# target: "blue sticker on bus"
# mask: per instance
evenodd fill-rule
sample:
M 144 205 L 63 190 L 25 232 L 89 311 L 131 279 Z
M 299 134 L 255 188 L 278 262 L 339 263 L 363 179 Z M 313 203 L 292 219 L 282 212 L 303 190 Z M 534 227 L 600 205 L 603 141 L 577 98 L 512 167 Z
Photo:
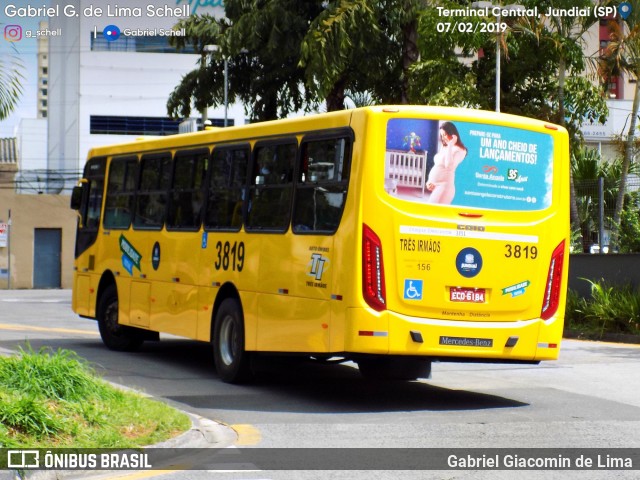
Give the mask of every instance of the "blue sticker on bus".
M 122 264 L 126 271 L 131 275 L 133 274 L 133 268 L 134 264 L 130 257 L 129 258 L 126 254 L 122 254 Z
M 423 281 L 415 279 L 405 279 L 404 288 L 404 299 L 411 300 L 422 300 L 423 288 Z
M 206 249 L 208 244 L 208 232 L 203 232 L 202 237 L 201 249 Z
M 461 250 L 456 257 L 456 269 L 461 275 L 467 278 L 471 278 L 477 275 L 482 270 L 482 257 L 479 251 L 472 247 L 468 247 Z

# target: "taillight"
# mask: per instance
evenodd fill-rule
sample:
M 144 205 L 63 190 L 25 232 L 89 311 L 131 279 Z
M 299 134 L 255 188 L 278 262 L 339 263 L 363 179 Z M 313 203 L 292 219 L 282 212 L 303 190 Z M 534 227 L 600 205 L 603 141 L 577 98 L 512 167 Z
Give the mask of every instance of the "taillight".
M 565 243 L 563 240 L 555 249 L 552 254 L 547 280 L 541 313 L 541 318 L 546 321 L 555 314 L 559 306 L 561 291 L 562 275 L 565 251 Z
M 386 309 L 386 296 L 382 247 L 380 239 L 367 225 L 363 225 L 363 243 L 362 247 L 363 257 L 363 296 L 368 305 L 377 311 L 381 311 Z

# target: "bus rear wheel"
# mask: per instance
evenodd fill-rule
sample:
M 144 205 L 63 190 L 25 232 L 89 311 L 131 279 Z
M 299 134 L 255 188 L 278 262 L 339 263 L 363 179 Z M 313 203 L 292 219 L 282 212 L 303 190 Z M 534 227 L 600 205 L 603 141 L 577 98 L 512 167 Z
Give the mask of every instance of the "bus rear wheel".
M 241 383 L 250 379 L 251 375 L 249 354 L 245 351 L 244 332 L 244 321 L 241 306 L 236 298 L 227 298 L 221 303 L 215 316 L 213 338 L 213 350 L 215 363 L 218 374 L 225 383 Z
M 106 289 L 99 302 L 97 318 L 100 335 L 103 342 L 109 349 L 116 351 L 133 351 L 138 350 L 144 341 L 143 334 L 134 328 L 118 324 L 118 298 L 116 286 L 112 285 Z

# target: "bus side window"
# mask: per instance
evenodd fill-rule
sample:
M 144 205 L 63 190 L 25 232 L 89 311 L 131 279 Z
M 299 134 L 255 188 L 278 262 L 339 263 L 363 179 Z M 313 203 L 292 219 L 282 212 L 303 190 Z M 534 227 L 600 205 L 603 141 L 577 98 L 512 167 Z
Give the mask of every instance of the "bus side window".
M 89 183 L 89 188 L 87 208 L 84 224 L 86 229 L 98 229 L 100 222 L 100 216 L 102 205 L 104 183 L 104 179 L 92 179 Z
M 135 194 L 135 183 L 137 179 L 138 167 L 138 162 L 137 157 L 114 158 L 110 163 L 105 206 L 104 227 L 108 229 L 128 229 L 130 225 L 134 206 Z
M 170 184 L 171 168 L 171 156 L 167 153 L 163 154 L 144 155 L 141 162 L 141 172 L 139 186 L 136 199 L 136 207 L 134 221 L 134 228 L 146 228 L 161 229 L 165 220 L 167 201 L 167 192 Z
M 178 229 L 195 230 L 199 229 L 201 212 L 204 196 L 203 188 L 208 160 L 208 150 L 201 150 L 197 151 L 185 151 L 177 153 L 174 160 L 174 172 L 167 219 L 167 229 Z
M 350 162 L 350 141 L 346 138 L 330 138 L 312 141 L 303 141 L 301 148 L 300 167 L 295 192 L 293 216 L 292 220 L 294 233 L 334 233 L 337 229 L 341 219 L 347 192 Z
M 243 220 L 243 203 L 246 196 L 246 188 L 249 158 L 249 146 L 238 146 L 236 147 L 218 147 L 214 149 L 211 164 L 211 174 L 209 178 L 207 206 L 205 217 L 205 229 L 230 230 L 237 231 L 241 228 Z
M 247 221 L 247 230 L 257 230 L 286 231 L 290 222 L 290 210 L 292 197 L 294 164 L 297 152 L 297 144 L 287 140 L 288 143 L 259 145 L 254 149 L 254 173 L 253 184 L 250 188 L 250 194 Z

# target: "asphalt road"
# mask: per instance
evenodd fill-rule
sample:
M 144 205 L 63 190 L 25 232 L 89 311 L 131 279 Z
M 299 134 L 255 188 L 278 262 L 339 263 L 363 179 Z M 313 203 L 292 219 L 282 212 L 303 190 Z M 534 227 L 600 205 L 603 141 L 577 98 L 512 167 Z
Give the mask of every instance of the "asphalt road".
M 640 346 L 564 340 L 560 360 L 535 366 L 452 364 L 434 364 L 433 379 L 417 382 L 383 384 L 364 381 L 352 365 L 320 365 L 263 358 L 259 365 L 260 374 L 254 384 L 243 386 L 225 385 L 216 376 L 208 345 L 172 337 L 146 344 L 139 353 L 113 353 L 102 346 L 95 322 L 76 317 L 70 309 L 70 291 L 0 291 L 0 352 L 9 353 L 28 341 L 32 348 L 46 347 L 71 349 L 90 361 L 106 379 L 167 401 L 182 409 L 225 424 L 236 433 L 228 437 L 234 446 L 268 448 L 452 448 L 457 454 L 471 448 L 640 448 Z M 330 474 L 316 471 L 226 472 L 198 472 L 162 473 L 163 478 L 285 479 L 348 478 L 443 478 L 447 479 L 486 478 L 639 478 L 639 464 L 634 471 L 603 469 L 596 471 L 492 471 L 454 470 L 431 472 L 400 471 L 376 472 L 335 471 Z

